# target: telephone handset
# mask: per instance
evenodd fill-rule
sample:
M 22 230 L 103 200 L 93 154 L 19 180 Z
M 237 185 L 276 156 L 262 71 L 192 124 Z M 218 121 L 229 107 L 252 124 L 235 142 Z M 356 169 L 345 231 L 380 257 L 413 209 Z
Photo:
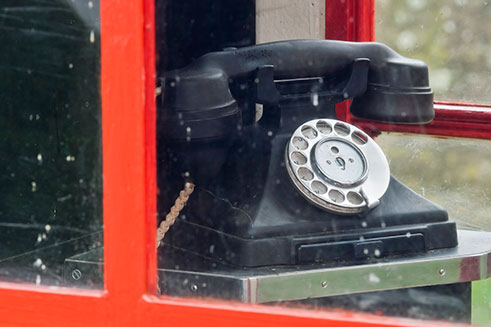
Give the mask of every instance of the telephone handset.
M 402 57 L 384 45 L 376 43 L 356 43 L 322 40 L 299 40 L 273 43 L 209 53 L 184 68 L 161 74 L 162 96 L 158 113 L 159 211 L 163 216 L 168 212 L 181 188 L 188 181 L 196 186 L 180 216 L 163 240 L 166 245 L 239 266 L 259 266 L 283 264 L 300 264 L 338 260 L 355 260 L 396 255 L 457 245 L 455 224 L 449 221 L 445 210 L 416 194 L 390 175 L 388 163 L 382 151 L 368 135 L 356 127 L 336 119 L 334 104 L 352 98 L 351 111 L 354 115 L 374 120 L 396 123 L 425 123 L 433 118 L 433 95 L 428 83 L 428 68 L 423 62 Z M 262 117 L 256 122 L 257 107 L 262 107 Z

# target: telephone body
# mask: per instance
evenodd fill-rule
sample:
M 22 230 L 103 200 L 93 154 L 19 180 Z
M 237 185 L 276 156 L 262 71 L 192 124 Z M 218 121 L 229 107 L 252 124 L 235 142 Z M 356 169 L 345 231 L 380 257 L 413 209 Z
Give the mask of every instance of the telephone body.
M 166 246 L 238 267 L 254 267 L 280 265 L 303 265 L 333 262 L 359 262 L 457 246 L 456 224 L 448 220 L 448 214 L 444 209 L 417 194 L 390 175 L 387 161 L 375 142 L 361 130 L 336 118 L 335 104 L 352 98 L 351 114 L 370 120 L 393 123 L 422 124 L 433 119 L 433 94 L 428 82 L 428 68 L 423 62 L 402 57 L 387 46 L 377 43 L 357 43 L 323 40 L 296 40 L 279 42 L 208 53 L 182 69 L 161 73 L 162 95 L 158 105 L 158 155 L 159 213 L 162 220 L 185 183 L 190 181 L 196 185 L 194 192 L 163 240 Z

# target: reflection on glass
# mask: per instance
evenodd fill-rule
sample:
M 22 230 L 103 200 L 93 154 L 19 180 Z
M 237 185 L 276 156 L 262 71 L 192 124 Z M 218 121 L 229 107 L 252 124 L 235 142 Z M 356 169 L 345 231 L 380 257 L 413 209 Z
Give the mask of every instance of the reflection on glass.
M 358 113 L 374 120 L 395 120 L 418 124 L 432 113 L 433 104 L 428 91 L 428 75 L 423 63 L 402 58 L 378 44 L 349 44 L 324 40 L 290 41 L 283 43 L 262 43 L 266 41 L 293 39 L 310 29 L 310 37 L 315 39 L 325 10 L 325 1 L 243 1 L 241 9 L 227 1 L 169 1 L 157 1 L 158 32 L 158 86 L 161 93 L 157 100 L 158 203 L 157 240 L 159 293 L 170 296 L 213 297 L 245 302 L 310 307 L 344 308 L 398 316 L 466 321 L 470 320 L 470 281 L 474 278 L 463 257 L 472 256 L 481 269 L 485 267 L 490 235 L 469 231 L 457 233 L 455 223 L 449 220 L 445 209 L 413 191 L 390 174 L 388 161 L 376 142 L 355 126 L 336 120 L 335 104 L 349 98 Z M 420 150 L 416 147 L 407 149 L 408 155 L 415 155 Z M 477 247 L 465 247 L 469 240 Z M 298 14 L 314 11 L 312 15 Z
M 376 0 L 376 40 L 387 44 L 405 56 L 417 58 L 426 61 L 430 68 L 430 78 L 437 100 L 453 100 L 461 102 L 491 103 L 491 47 L 491 27 L 489 21 L 491 13 L 491 3 L 486 0 L 435 0 L 431 1 L 419 0 L 396 1 L 384 0 Z
M 100 286 L 101 276 L 87 276 L 82 268 L 73 266 L 70 261 L 73 257 L 102 246 L 102 194 L 100 102 L 99 80 L 100 70 L 99 1 L 25 0 L 5 0 L 0 2 L 0 96 L 1 102 L 0 141 L 0 280 L 27 282 L 46 285 L 70 285 L 74 282 L 87 287 Z

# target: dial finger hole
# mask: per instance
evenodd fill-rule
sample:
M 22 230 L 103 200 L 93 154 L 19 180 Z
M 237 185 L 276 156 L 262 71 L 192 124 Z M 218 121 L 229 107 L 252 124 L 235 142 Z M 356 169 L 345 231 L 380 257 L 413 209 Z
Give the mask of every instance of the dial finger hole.
M 327 187 L 322 183 L 318 181 L 313 181 L 311 185 L 311 187 L 314 193 L 319 194 L 325 194 L 327 191 Z
M 308 139 L 315 139 L 317 136 L 317 131 L 313 128 L 310 126 L 304 126 L 303 128 L 302 126 L 301 133 Z
M 323 134 L 330 134 L 332 131 L 332 129 L 331 125 L 324 121 L 318 121 L 316 125 L 317 129 Z
M 344 196 L 340 191 L 333 189 L 331 190 L 330 190 L 328 194 L 331 200 L 336 203 L 340 203 L 344 201 L 345 197 Z
M 298 152 L 294 152 L 291 154 L 291 158 L 294 163 L 298 165 L 302 165 L 306 163 L 307 161 L 307 159 L 302 153 Z
M 368 137 L 364 134 L 360 132 L 353 132 L 351 136 L 352 139 L 356 144 L 361 145 L 366 144 L 368 141 Z
M 292 141 L 292 143 L 295 148 L 299 150 L 304 150 L 308 148 L 308 142 L 304 139 L 300 137 L 294 137 Z
M 349 202 L 355 205 L 360 205 L 363 201 L 363 200 L 362 196 L 358 193 L 351 191 L 347 193 L 347 198 Z
M 314 176 L 312 172 L 309 169 L 302 167 L 298 169 L 297 173 L 300 179 L 305 180 L 303 181 L 308 181 L 312 180 Z
M 345 136 L 349 134 L 350 133 L 350 129 L 347 125 L 340 123 L 336 123 L 334 127 L 335 132 L 339 135 L 341 136 Z

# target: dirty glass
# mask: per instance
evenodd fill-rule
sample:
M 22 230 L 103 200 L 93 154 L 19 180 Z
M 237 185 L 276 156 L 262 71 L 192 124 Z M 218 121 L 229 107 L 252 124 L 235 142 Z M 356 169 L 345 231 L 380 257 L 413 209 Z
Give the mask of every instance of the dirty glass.
M 448 100 L 461 102 L 482 103 L 491 104 L 491 58 L 490 54 L 491 34 L 491 25 L 489 19 L 491 12 L 491 3 L 486 0 L 437 0 L 431 1 L 419 0 L 392 1 L 388 0 L 376 0 L 376 37 L 377 41 L 386 43 L 397 51 L 406 56 L 424 60 L 430 66 L 430 80 L 437 100 Z
M 389 144 L 385 135 L 380 137 L 382 148 L 362 130 L 336 118 L 335 104 L 352 98 L 351 112 L 371 120 L 423 123 L 430 119 L 433 107 L 425 63 L 403 58 L 379 44 L 349 44 L 324 40 L 326 1 L 265 0 L 236 2 L 211 0 L 190 1 L 156 0 L 157 86 L 157 137 L 158 215 L 157 219 L 158 293 L 165 296 L 216 298 L 251 303 L 322 309 L 340 308 L 383 315 L 468 322 L 471 318 L 471 281 L 488 277 L 475 271 L 485 271 L 485 259 L 491 239 L 489 232 L 457 231 L 455 220 L 461 225 L 465 214 L 454 211 L 453 201 L 440 201 L 430 190 L 431 180 L 425 175 L 414 181 L 403 176 L 397 168 L 414 166 L 420 171 L 428 164 L 427 175 L 435 172 L 434 181 L 457 185 L 461 180 L 450 179 L 444 172 L 459 170 L 464 165 L 442 155 L 428 163 L 416 160 L 425 146 L 425 158 L 437 150 L 439 139 L 427 145 L 402 135 L 400 144 Z M 484 185 L 477 177 L 464 182 L 467 193 Z M 401 151 L 400 167 L 391 152 L 392 146 Z M 485 187 L 477 196 L 476 207 L 484 203 Z M 485 167 L 486 156 L 473 159 Z M 469 154 L 461 149 L 454 156 Z M 442 149 L 452 147 L 443 140 Z
M 77 267 L 77 258 L 82 254 L 102 246 L 102 177 L 100 79 L 100 55 L 99 0 L 1 0 L 0 5 L 0 113 L 0 281 L 33 283 L 42 285 L 101 287 L 102 270 L 91 276 L 85 274 L 83 267 Z
M 450 215 L 458 224 L 460 228 L 491 231 L 491 222 L 490 218 L 491 206 L 491 142 L 487 140 L 445 138 L 417 135 L 406 135 L 395 133 L 384 133 L 377 137 L 377 141 L 388 156 L 392 174 L 408 185 L 419 194 L 441 205 L 447 209 Z

